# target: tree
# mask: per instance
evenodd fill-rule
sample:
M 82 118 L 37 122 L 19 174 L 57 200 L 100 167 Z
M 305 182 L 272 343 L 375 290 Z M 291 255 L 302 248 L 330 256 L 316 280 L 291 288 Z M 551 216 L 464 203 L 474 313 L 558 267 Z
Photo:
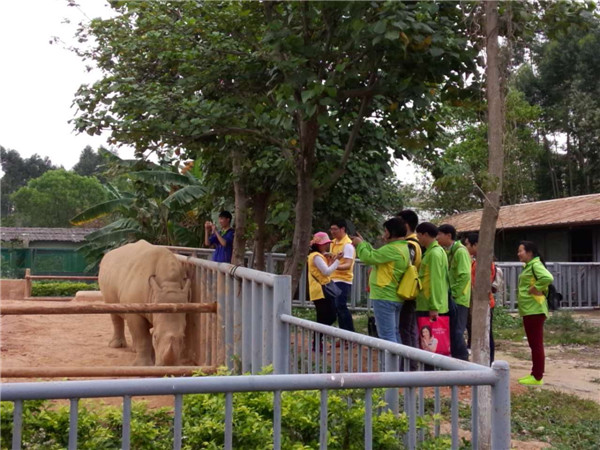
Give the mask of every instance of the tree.
M 0 197 L 0 214 L 4 221 L 8 216 L 14 212 L 14 205 L 11 199 L 11 195 L 21 187 L 26 185 L 29 180 L 39 177 L 46 171 L 55 169 L 48 157 L 43 158 L 35 154 L 24 160 L 16 150 L 8 150 L 0 145 L 0 161 L 4 174 L 0 180 L 0 190 L 2 194 Z
M 580 12 L 586 20 L 584 24 L 578 23 L 571 24 L 550 34 L 548 39 L 533 47 L 533 67 L 524 67 L 517 78 L 517 85 L 525 94 L 528 100 L 541 108 L 544 126 L 540 130 L 547 153 L 565 153 L 565 157 L 549 157 L 548 162 L 553 164 L 547 168 L 555 174 L 552 186 L 553 190 L 545 194 L 544 199 L 552 196 L 581 195 L 600 191 L 600 88 L 597 78 L 600 65 L 596 56 L 600 50 L 600 20 L 586 9 Z M 550 145 L 552 139 L 556 142 L 557 149 L 552 152 Z M 562 135 L 563 139 L 553 139 L 556 134 Z
M 87 145 L 82 151 L 80 155 L 79 161 L 73 166 L 72 170 L 76 173 L 82 176 L 96 176 L 100 175 L 102 171 L 101 167 L 104 163 L 104 160 L 101 155 L 99 151 L 94 151 L 91 146 Z
M 436 100 L 460 92 L 465 74 L 474 70 L 474 48 L 469 44 L 460 7 L 447 3 L 288 2 L 274 3 L 145 3 L 116 2 L 117 16 L 107 20 L 95 20 L 79 34 L 82 39 L 93 36 L 98 44 L 79 54 L 96 62 L 106 76 L 92 86 L 82 86 L 75 101 L 81 111 L 75 122 L 78 130 L 94 134 L 110 128 L 114 142 L 133 144 L 140 154 L 148 149 L 163 155 L 168 148 L 197 152 L 208 151 L 212 138 L 236 137 L 257 145 L 274 145 L 291 163 L 295 178 L 295 208 L 292 244 L 286 270 L 296 281 L 304 263 L 311 231 L 316 184 L 325 191 L 331 188 L 344 172 L 367 117 L 395 140 L 395 156 L 408 155 L 408 143 L 422 147 L 438 132 L 435 119 Z M 329 150 L 339 155 L 334 169 L 328 172 L 326 181 L 314 178 L 320 172 L 321 151 Z
M 47 171 L 41 176 L 28 182 L 26 186 L 21 188 L 10 197 L 15 206 L 18 226 L 35 227 L 70 227 L 69 219 L 91 205 L 102 201 L 105 197 L 105 192 L 98 180 L 91 177 L 84 177 L 62 169 Z
M 199 224 L 196 205 L 206 192 L 189 166 L 180 171 L 177 164 L 164 163 L 160 165 L 151 162 L 139 160 L 124 160 L 102 149 L 102 156 L 107 160 L 108 170 L 106 176 L 119 179 L 125 190 L 119 190 L 109 183 L 104 186 L 109 194 L 107 199 L 97 202 L 70 219 L 72 225 L 82 225 L 109 215 L 113 220 L 102 228 L 86 236 L 86 243 L 82 248 L 90 264 L 88 270 L 94 267 L 108 250 L 142 239 L 157 245 L 176 245 L 190 247 L 198 247 L 203 237 L 203 221 Z

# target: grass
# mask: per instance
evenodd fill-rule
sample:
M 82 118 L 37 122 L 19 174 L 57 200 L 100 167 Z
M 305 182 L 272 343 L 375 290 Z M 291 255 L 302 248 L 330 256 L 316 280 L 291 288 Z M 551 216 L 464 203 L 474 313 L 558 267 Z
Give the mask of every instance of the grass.
M 544 326 L 544 340 L 546 345 L 600 345 L 600 328 L 590 325 L 586 320 L 576 320 L 570 311 L 559 311 L 551 314 Z M 514 341 L 521 342 L 525 335 L 522 323 L 522 319 L 515 314 L 509 313 L 505 308 L 499 307 L 494 310 L 494 339 Z
M 521 440 L 537 440 L 552 443 L 552 448 L 561 449 L 585 449 L 600 448 L 600 405 L 590 400 L 585 400 L 573 395 L 546 389 L 530 389 L 524 394 L 512 396 L 511 413 L 513 438 Z

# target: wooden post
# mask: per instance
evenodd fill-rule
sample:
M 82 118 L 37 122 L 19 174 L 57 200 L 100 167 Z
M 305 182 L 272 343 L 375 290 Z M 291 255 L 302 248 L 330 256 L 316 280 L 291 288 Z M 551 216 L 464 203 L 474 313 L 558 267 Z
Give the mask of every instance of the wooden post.
M 32 287 L 32 282 L 30 276 L 31 278 L 30 268 L 26 268 L 25 273 L 25 279 L 26 283 L 25 290 L 25 298 L 31 297 Z

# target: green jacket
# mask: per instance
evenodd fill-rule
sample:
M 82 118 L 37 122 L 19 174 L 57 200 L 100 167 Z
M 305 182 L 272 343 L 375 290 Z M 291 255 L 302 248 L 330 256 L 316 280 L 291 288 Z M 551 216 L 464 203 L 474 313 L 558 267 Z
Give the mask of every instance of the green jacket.
M 450 288 L 454 301 L 459 305 L 470 307 L 471 297 L 471 268 L 472 260 L 468 251 L 465 246 L 456 240 L 447 252 L 448 256 L 449 276 Z
M 368 265 L 373 266 L 369 279 L 370 295 L 370 299 L 383 300 L 398 302 L 402 301 L 396 292 L 401 279 L 409 264 L 410 258 L 407 242 L 403 240 L 398 240 L 386 244 L 378 249 L 374 249 L 369 243 L 363 241 L 357 247 L 357 255 L 361 262 Z
M 442 247 L 434 240 L 428 247 L 423 257 L 419 270 L 419 277 L 421 284 L 421 289 L 416 300 L 416 311 L 437 311 L 441 314 L 447 313 L 449 309 L 448 304 L 448 293 L 449 289 L 448 276 L 448 259 L 446 254 Z
M 541 261 L 539 257 L 535 257 L 526 264 L 519 276 L 518 291 L 518 309 L 520 316 L 543 314 L 548 315 L 548 304 L 545 295 L 535 296 L 527 291 L 531 286 L 535 286 L 538 291 L 547 293 L 549 285 L 553 283 L 554 279 L 552 275 L 546 268 Z

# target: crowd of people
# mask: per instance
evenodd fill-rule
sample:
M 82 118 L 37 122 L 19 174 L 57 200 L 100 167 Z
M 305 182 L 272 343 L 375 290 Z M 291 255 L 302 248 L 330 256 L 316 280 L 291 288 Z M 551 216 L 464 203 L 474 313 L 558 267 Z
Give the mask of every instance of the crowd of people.
M 333 240 L 323 231 L 316 233 L 312 241 L 308 262 L 310 300 L 315 304 L 318 322 L 331 326 L 337 319 L 339 327 L 353 331 L 352 317 L 347 306 L 352 280 L 352 270 L 356 256 L 370 268 L 369 291 L 378 337 L 393 342 L 450 356 L 467 361 L 470 354 L 472 321 L 481 319 L 471 315 L 471 301 L 477 265 L 478 233 L 469 233 L 460 240 L 454 227 L 448 224 L 437 226 L 430 222 L 418 223 L 418 215 L 413 210 L 405 210 L 383 223 L 383 245 L 375 248 L 358 233 L 348 237 L 344 219 L 332 222 L 330 229 Z M 531 351 L 533 366 L 530 374 L 518 381 L 525 385 L 542 385 L 544 369 L 543 325 L 548 313 L 548 304 L 545 296 L 553 279 L 533 242 L 522 241 L 518 249 L 518 259 L 526 265 L 519 277 L 518 307 Z M 502 271 L 492 262 L 489 297 L 490 314 L 489 322 L 490 364 L 494 361 L 495 353 L 492 324 L 495 302 L 494 293 L 501 290 Z M 418 271 L 418 292 L 414 298 L 403 298 L 398 289 L 410 266 L 415 266 Z
M 329 233 L 322 231 L 315 233 L 311 241 L 307 264 L 309 296 L 315 307 L 318 322 L 327 325 L 337 324 L 343 330 L 354 331 L 353 318 L 348 306 L 353 281 L 354 265 L 357 257 L 371 268 L 369 278 L 369 295 L 372 303 L 378 337 L 393 342 L 454 357 L 465 361 L 469 359 L 471 340 L 471 322 L 480 318 L 472 317 L 471 300 L 477 265 L 478 233 L 469 233 L 459 241 L 455 227 L 448 224 L 437 226 L 429 222 L 419 223 L 417 214 L 411 210 L 404 210 L 383 223 L 383 245 L 375 248 L 358 233 L 348 236 L 348 223 L 342 219 L 331 221 Z M 543 327 L 549 312 L 546 294 L 553 280 L 535 244 L 529 241 L 521 241 L 517 254 L 524 267 L 519 277 L 518 292 L 518 307 L 532 355 L 532 369 L 530 374 L 518 382 L 525 385 L 542 385 L 545 366 Z M 219 215 L 220 230 L 210 220 L 205 223 L 205 245 L 214 248 L 213 261 L 230 263 L 233 249 L 234 230 L 231 226 L 232 214 L 223 210 Z M 495 351 L 492 326 L 495 303 L 494 293 L 501 290 L 502 277 L 500 269 L 492 262 L 491 267 L 489 302 L 490 309 L 489 324 L 490 364 L 494 361 Z M 398 291 L 403 277 L 413 265 L 418 273 L 418 290 L 414 298 L 403 298 Z M 411 371 L 416 367 L 411 361 Z M 469 337 L 465 342 L 465 331 Z

